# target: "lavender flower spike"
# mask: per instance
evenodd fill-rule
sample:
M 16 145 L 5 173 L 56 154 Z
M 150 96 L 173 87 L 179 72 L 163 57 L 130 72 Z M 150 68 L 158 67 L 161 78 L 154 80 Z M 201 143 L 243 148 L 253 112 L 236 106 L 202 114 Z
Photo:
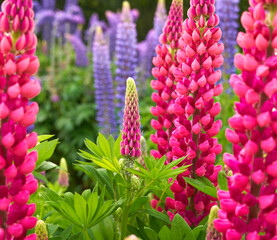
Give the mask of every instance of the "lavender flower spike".
M 134 22 L 133 23 L 133 18 L 130 9 L 130 4 L 126 1 L 124 1 L 121 16 L 120 22 L 117 27 L 116 42 L 116 75 L 115 79 L 116 83 L 116 99 L 118 111 L 119 125 L 123 122 L 121 120 L 123 116 L 124 103 L 125 91 L 125 80 L 129 77 L 136 79 L 137 55 L 137 37 L 136 26 Z
M 110 67 L 110 60 L 109 47 L 107 42 L 104 38 L 103 32 L 101 27 L 97 27 L 96 30 L 95 37 L 92 49 L 93 55 L 94 74 L 95 90 L 95 94 L 97 110 L 97 119 L 99 127 L 101 132 L 105 135 L 115 134 L 117 131 L 114 106 L 114 96 L 112 75 Z
M 139 112 L 138 97 L 136 85 L 134 79 L 128 77 L 127 81 L 125 101 L 124 119 L 123 124 L 122 135 L 121 150 L 121 154 L 124 156 L 133 158 L 133 157 L 137 158 L 141 156 L 141 146 L 140 142 L 141 138 L 140 127 L 140 119 Z
M 238 25 L 239 13 L 239 0 L 221 0 L 216 2 L 216 9 L 218 9 L 217 14 L 220 19 L 219 27 L 221 28 L 223 33 L 221 42 L 224 44 L 225 48 L 223 55 L 225 61 L 221 68 L 223 74 L 223 78 L 227 79 L 229 75 L 235 73 L 234 56 L 237 51 L 235 46 L 237 45 L 236 38 L 237 38 L 239 23 Z

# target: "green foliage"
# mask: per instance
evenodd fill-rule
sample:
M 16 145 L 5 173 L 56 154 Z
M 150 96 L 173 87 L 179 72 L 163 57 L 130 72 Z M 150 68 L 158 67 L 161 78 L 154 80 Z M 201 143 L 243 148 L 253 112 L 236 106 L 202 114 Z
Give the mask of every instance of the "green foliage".
M 98 185 L 93 191 L 89 190 L 85 190 L 81 195 L 77 193 L 73 194 L 69 192 L 62 197 L 57 194 L 49 189 L 45 188 L 44 192 L 42 195 L 49 205 L 53 207 L 60 215 L 72 223 L 80 232 L 82 231 L 86 233 L 89 228 L 91 228 L 109 216 L 122 204 L 122 200 L 117 201 L 115 202 L 112 200 L 105 201 L 105 191 L 102 191 L 99 197 L 98 190 Z
M 212 182 L 211 181 L 204 177 L 197 177 L 196 179 L 185 177 L 184 176 L 185 181 L 197 189 L 206 194 L 215 198 L 217 198 L 217 190 L 215 186 L 214 186 Z

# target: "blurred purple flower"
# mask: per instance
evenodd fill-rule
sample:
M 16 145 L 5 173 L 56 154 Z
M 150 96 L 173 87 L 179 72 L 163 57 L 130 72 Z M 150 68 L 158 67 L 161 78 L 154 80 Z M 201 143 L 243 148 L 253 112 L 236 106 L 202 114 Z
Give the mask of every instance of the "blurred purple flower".
M 159 43 L 159 36 L 163 33 L 163 29 L 166 23 L 167 19 L 167 12 L 165 2 L 165 0 L 158 0 L 158 2 L 155 14 L 154 21 L 154 26 L 155 38 L 153 44 L 153 51 L 155 54 L 155 48 Z
M 110 60 L 109 47 L 107 42 L 104 37 L 102 29 L 100 26 L 97 26 L 96 32 L 92 49 L 93 57 L 94 76 L 95 92 L 95 98 L 97 109 L 97 119 L 99 126 L 101 132 L 106 135 L 115 134 L 117 131 L 114 103 L 114 95 L 112 74 L 110 64 L 111 66 Z
M 66 35 L 66 39 L 70 42 L 74 50 L 75 54 L 75 62 L 76 66 L 82 67 L 86 67 L 89 63 L 89 61 L 87 55 L 87 50 L 86 46 L 83 42 L 80 36 L 80 32 L 78 29 L 73 36 L 70 34 Z
M 73 5 L 78 6 L 78 2 L 80 1 L 77 0 L 66 0 L 65 6 L 65 10 L 67 10 L 67 8 L 71 5 Z
M 42 0 L 42 6 L 44 9 L 55 10 L 56 4 L 56 0 Z
M 136 68 L 138 64 L 137 53 L 137 37 L 136 26 L 131 15 L 130 6 L 128 2 L 124 0 L 121 16 L 120 22 L 117 26 L 115 55 L 116 59 L 116 75 L 115 79 L 116 83 L 116 101 L 117 103 L 119 124 L 121 125 L 124 113 L 125 96 L 126 86 L 126 80 L 130 77 L 136 80 Z
M 237 43 L 236 42 L 239 24 L 238 22 L 239 18 L 239 0 L 219 0 L 221 1 L 216 1 L 216 9 L 220 9 L 217 13 L 217 14 L 220 19 L 219 27 L 221 28 L 223 35 L 222 33 L 222 38 L 221 42 L 223 43 L 225 48 L 223 53 L 224 59 L 224 63 L 221 69 L 223 73 L 223 76 L 227 74 L 228 75 L 235 73 L 234 57 L 233 57 L 237 51 L 236 48 Z
M 75 5 L 69 5 L 66 9 L 66 11 L 57 11 L 55 19 L 55 23 L 57 27 L 57 37 L 62 37 L 63 39 L 65 34 L 75 34 L 78 28 L 78 25 L 82 25 L 85 24 L 85 19 L 84 14 L 82 10 L 79 6 Z
M 86 29 L 85 38 L 87 42 L 88 40 L 88 44 L 92 45 L 92 39 L 94 38 L 94 34 L 97 26 L 100 26 L 104 33 L 107 29 L 107 26 L 105 22 L 106 21 L 103 21 L 99 20 L 99 17 L 97 13 L 93 13 L 90 18 L 89 22 L 89 26 L 87 30 Z
M 117 30 L 117 25 L 119 24 L 121 16 L 121 13 L 117 13 L 110 11 L 106 11 L 105 14 L 108 21 L 109 27 L 109 29 L 107 30 L 110 40 L 110 50 L 111 56 L 113 56 L 115 51 L 116 34 Z M 140 15 L 139 11 L 136 9 L 132 9 L 131 12 L 132 21 L 135 23 L 138 19 Z
M 154 48 L 153 43 L 155 39 L 155 32 L 152 28 L 148 33 L 145 40 L 142 42 L 138 44 L 139 70 L 139 89 L 143 92 L 146 88 L 147 84 L 146 80 L 151 76 L 152 64 L 152 59 L 154 55 Z
M 42 31 L 42 38 L 46 41 L 48 46 L 52 45 L 51 44 L 51 40 L 52 32 L 55 16 L 55 14 L 56 0 L 43 0 L 41 6 L 38 1 L 34 2 L 34 7 L 36 24 L 36 31 L 37 33 L 41 31 Z

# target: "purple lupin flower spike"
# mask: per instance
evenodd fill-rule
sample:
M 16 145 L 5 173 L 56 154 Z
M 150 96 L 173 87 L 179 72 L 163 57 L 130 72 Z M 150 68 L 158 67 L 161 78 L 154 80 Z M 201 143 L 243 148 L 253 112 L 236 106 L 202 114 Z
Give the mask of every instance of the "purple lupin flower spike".
M 93 54 L 94 75 L 95 89 L 95 94 L 97 110 L 97 119 L 99 127 L 104 135 L 116 134 L 117 130 L 114 107 L 114 96 L 112 75 L 110 67 L 110 62 L 109 47 L 107 42 L 104 38 L 102 28 L 97 26 L 92 50 Z
M 66 0 L 65 6 L 65 10 L 67 10 L 67 8 L 71 5 L 79 6 L 78 5 L 79 0 Z
M 127 81 L 125 101 L 125 105 L 122 135 L 121 150 L 121 154 L 127 158 L 137 158 L 141 156 L 141 152 L 140 147 L 141 149 L 140 141 L 141 137 L 140 128 L 140 118 L 139 113 L 138 96 L 135 82 L 133 78 L 128 78 Z
M 153 47 L 153 43 L 155 40 L 155 32 L 152 28 L 148 33 L 145 40 L 144 41 L 139 43 L 137 47 L 138 48 L 139 66 L 139 73 L 138 73 L 140 81 L 139 82 L 139 86 L 138 86 L 142 93 L 146 88 L 147 86 L 147 78 L 151 77 L 152 65 L 152 59 L 154 55 L 155 49 L 154 45 Z
M 158 0 L 158 2 L 155 14 L 154 21 L 154 27 L 155 37 L 153 49 L 154 49 L 155 52 L 155 48 L 159 43 L 159 36 L 163 33 L 163 29 L 166 23 L 167 19 L 167 12 L 165 2 L 165 0 Z
M 229 75 L 235 73 L 235 68 L 234 61 L 233 57 L 237 51 L 235 46 L 237 45 L 236 39 L 238 31 L 239 23 L 238 25 L 239 13 L 239 0 L 219 0 L 221 1 L 216 1 L 216 9 L 218 9 L 217 14 L 220 19 L 219 26 L 222 30 L 223 33 L 221 41 L 224 45 L 225 49 L 223 53 L 224 59 L 225 59 L 224 63 L 221 68 L 223 74 L 223 78 L 227 78 L 226 74 L 227 75 Z
M 56 4 L 56 0 L 42 0 L 42 4 L 43 8 L 51 10 L 55 10 Z
M 116 83 L 116 99 L 117 103 L 116 107 L 119 109 L 118 114 L 119 124 L 123 123 L 122 122 L 124 104 L 125 90 L 125 82 L 128 77 L 136 78 L 137 56 L 137 37 L 136 26 L 134 22 L 133 23 L 133 18 L 130 10 L 130 6 L 129 2 L 125 1 L 124 0 L 121 16 L 120 22 L 117 27 L 116 42 L 116 75 L 115 79 Z
M 35 12 L 36 26 L 36 30 L 37 34 L 41 29 L 42 31 L 42 39 L 46 41 L 48 46 L 52 45 L 51 44 L 51 38 L 52 32 L 55 16 L 55 12 L 54 12 L 56 5 L 56 0 L 43 0 L 41 6 L 39 2 L 35 2 L 34 6 L 36 11 Z
M 83 42 L 80 36 L 80 29 L 78 29 L 74 35 L 66 35 L 67 40 L 70 42 L 74 50 L 76 56 L 75 58 L 75 62 L 76 66 L 82 67 L 86 67 L 89 63 L 89 61 L 87 55 L 87 50 L 86 46 Z

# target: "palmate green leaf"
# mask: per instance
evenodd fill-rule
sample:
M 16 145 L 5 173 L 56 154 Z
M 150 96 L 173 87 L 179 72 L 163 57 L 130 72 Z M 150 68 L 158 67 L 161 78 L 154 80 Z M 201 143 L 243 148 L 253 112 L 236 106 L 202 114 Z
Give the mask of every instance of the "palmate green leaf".
M 47 161 L 43 162 L 36 170 L 39 172 L 47 171 L 57 168 L 58 166 L 54 163 Z
M 129 211 L 129 216 L 134 215 L 137 210 L 141 209 L 143 205 L 148 204 L 146 203 L 150 200 L 149 199 L 147 196 L 143 196 L 138 198 L 137 198 L 133 204 L 132 205 Z
M 109 142 L 101 133 L 99 133 L 98 140 L 98 144 L 97 144 L 100 148 L 104 154 L 104 156 L 108 159 L 112 159 L 112 155 Z
M 75 167 L 79 170 L 81 170 L 92 180 L 99 183 L 100 187 L 102 187 L 106 186 L 107 193 L 107 197 L 110 199 L 114 197 L 112 185 L 111 181 L 107 173 L 107 170 L 105 169 L 98 169 L 94 166 L 91 164 L 81 164 L 81 161 L 80 164 L 75 164 Z
M 206 195 L 213 196 L 211 197 L 217 198 L 217 190 L 213 185 L 213 187 L 207 184 L 206 180 L 202 181 L 199 179 L 194 179 L 186 177 L 184 177 L 185 181 L 202 192 L 208 194 Z
M 181 163 L 186 157 L 182 157 L 182 158 L 177 159 L 166 165 L 165 164 L 165 168 L 163 169 L 167 170 L 171 169 Z M 186 166 L 188 167 L 191 165 Z
M 93 218 L 99 207 L 98 200 L 98 194 L 97 192 L 93 192 L 90 196 L 87 202 L 88 206 L 88 223 L 90 226 L 90 222 L 91 224 Z
M 102 158 L 103 154 L 100 148 L 93 142 L 88 139 L 86 139 L 85 142 L 86 147 L 97 157 L 100 158 Z
M 173 219 L 171 229 L 171 239 L 178 240 L 196 240 L 193 232 L 189 226 L 183 218 L 178 214 L 177 213 Z
M 171 240 L 170 235 L 171 235 L 170 232 L 169 228 L 167 226 L 163 226 L 159 233 L 158 234 L 159 239 L 162 240 Z
M 85 159 L 90 160 L 94 157 L 93 155 L 85 151 L 81 150 L 78 150 L 81 151 L 77 154 L 80 156 Z
M 228 186 L 227 177 L 225 172 L 221 170 L 218 174 L 218 180 L 219 188 L 222 190 L 228 191 L 226 190 L 228 190 Z
M 43 162 L 49 159 L 50 159 L 53 154 L 56 147 L 59 142 L 58 139 L 54 139 L 56 140 L 48 141 L 44 141 L 35 146 L 34 148 L 29 151 L 31 151 L 36 150 L 38 154 L 38 159 L 36 163 L 36 169 L 38 169 Z
M 87 203 L 86 201 L 82 196 L 77 193 L 75 193 L 74 198 L 74 207 L 75 211 L 77 214 L 79 218 L 84 225 L 85 229 L 87 226 Z
M 128 171 L 141 177 L 145 179 L 152 180 L 158 180 L 165 179 L 176 176 L 179 174 L 184 172 L 184 170 L 189 166 L 183 166 L 175 169 L 171 169 L 174 167 L 178 165 L 184 158 L 179 159 L 174 161 L 167 165 L 165 165 L 166 158 L 162 157 L 161 159 L 157 160 L 153 157 L 151 156 L 145 158 L 145 163 L 146 169 L 144 166 L 137 162 L 135 162 L 135 166 L 134 168 L 138 167 L 139 169 L 140 170 L 128 169 L 127 168 Z
M 200 225 L 198 226 L 193 229 L 193 232 L 194 234 L 196 240 L 200 234 L 201 230 L 203 229 L 203 225 Z
M 150 228 L 146 227 L 144 227 L 144 231 L 147 236 L 150 240 L 158 240 L 158 237 L 156 232 Z
M 150 209 L 143 209 L 141 212 L 145 213 L 154 217 L 158 219 L 163 221 L 168 224 L 171 224 L 171 222 L 168 215 L 157 211 L 158 210 Z
M 39 135 L 38 138 L 38 142 L 41 142 L 49 139 L 53 137 L 55 135 Z
M 113 156 L 117 158 L 118 159 L 122 158 L 121 157 L 121 153 L 120 151 L 121 147 L 120 149 L 120 144 L 122 140 L 122 134 L 120 134 L 116 140 L 113 147 L 113 151 L 111 152 L 113 152 Z

